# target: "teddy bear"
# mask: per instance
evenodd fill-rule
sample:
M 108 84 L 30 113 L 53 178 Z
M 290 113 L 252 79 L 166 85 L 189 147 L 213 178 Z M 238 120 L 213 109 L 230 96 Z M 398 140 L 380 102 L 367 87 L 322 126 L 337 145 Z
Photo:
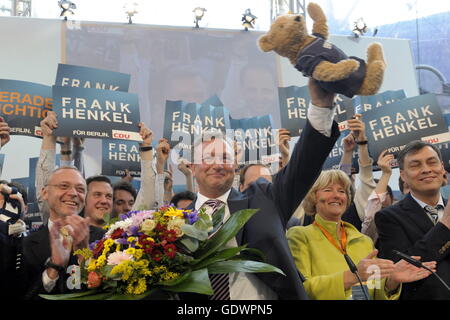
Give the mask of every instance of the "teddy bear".
M 372 43 L 367 49 L 367 64 L 363 59 L 352 56 L 348 57 L 342 50 L 327 41 L 328 35 L 327 19 L 320 6 L 315 3 L 309 3 L 307 9 L 309 15 L 313 21 L 312 35 L 308 34 L 304 16 L 290 14 L 279 16 L 272 24 L 269 31 L 258 39 L 259 46 L 263 52 L 273 51 L 282 56 L 288 58 L 293 65 L 305 76 L 314 78 L 322 88 L 329 92 L 339 93 L 351 98 L 355 95 L 367 96 L 376 94 L 381 86 L 386 66 L 384 59 L 382 46 L 378 43 Z

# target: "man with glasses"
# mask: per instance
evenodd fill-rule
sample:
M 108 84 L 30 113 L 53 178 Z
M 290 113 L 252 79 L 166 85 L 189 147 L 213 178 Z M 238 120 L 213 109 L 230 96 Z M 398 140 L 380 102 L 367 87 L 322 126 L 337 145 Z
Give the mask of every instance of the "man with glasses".
M 90 242 L 100 239 L 105 232 L 101 229 L 90 225 L 90 217 L 83 218 L 79 214 L 85 205 L 87 189 L 85 180 L 77 169 L 73 167 L 61 167 L 52 173 L 42 191 L 42 198 L 48 202 L 49 212 L 49 220 L 47 226 L 43 227 L 26 238 L 23 244 L 23 278 L 18 285 L 24 285 L 25 299 L 34 299 L 41 293 L 48 293 L 63 292 L 67 290 L 66 281 L 68 275 L 66 272 L 68 265 L 77 264 L 77 258 L 72 255 L 75 250 L 88 247 Z

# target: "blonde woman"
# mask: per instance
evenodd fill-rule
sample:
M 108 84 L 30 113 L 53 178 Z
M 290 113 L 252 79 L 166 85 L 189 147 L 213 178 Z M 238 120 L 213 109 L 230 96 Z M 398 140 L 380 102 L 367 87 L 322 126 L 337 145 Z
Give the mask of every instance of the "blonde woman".
M 350 270 L 344 256 L 348 255 L 357 267 L 359 276 L 363 282 L 370 280 L 368 284 L 370 299 L 382 300 L 389 299 L 398 299 L 402 282 L 413 282 L 427 277 L 431 274 L 424 270 L 413 266 L 402 260 L 395 264 L 391 261 L 377 258 L 377 252 L 374 248 L 372 240 L 358 231 L 354 226 L 341 220 L 342 215 L 349 206 L 352 200 L 350 191 L 351 181 L 343 171 L 337 170 L 323 171 L 304 199 L 303 204 L 306 214 L 314 215 L 314 223 L 306 227 L 300 226 L 290 228 L 287 233 L 288 243 L 298 269 L 306 279 L 303 284 L 310 298 L 320 300 L 339 300 L 350 299 L 352 294 L 352 287 L 359 284 L 357 277 Z M 436 261 L 424 263 L 430 268 L 434 270 L 436 265 Z

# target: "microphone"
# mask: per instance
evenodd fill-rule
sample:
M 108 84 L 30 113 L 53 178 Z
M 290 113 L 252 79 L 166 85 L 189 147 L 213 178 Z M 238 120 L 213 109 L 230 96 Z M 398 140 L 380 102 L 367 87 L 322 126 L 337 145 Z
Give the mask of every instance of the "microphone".
M 351 259 L 347 254 L 344 254 L 344 257 L 347 264 L 348 265 L 351 272 L 356 275 L 357 279 L 364 294 L 364 296 L 366 300 L 370 300 L 367 292 L 366 289 L 363 285 L 360 277 L 358 271 L 357 267 Z
M 393 253 L 400 257 L 404 260 L 413 265 L 417 267 L 425 269 L 433 274 L 444 286 L 449 292 L 450 290 L 450 288 L 438 274 L 430 269 L 424 265 L 418 260 L 413 258 L 410 256 L 396 250 L 392 250 Z

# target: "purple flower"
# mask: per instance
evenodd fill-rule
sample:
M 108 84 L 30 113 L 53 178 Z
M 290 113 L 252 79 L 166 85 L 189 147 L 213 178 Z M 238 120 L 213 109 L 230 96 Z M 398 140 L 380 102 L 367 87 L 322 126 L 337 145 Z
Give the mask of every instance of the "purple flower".
M 127 239 L 123 238 L 118 238 L 120 239 L 116 239 L 117 243 L 121 244 L 122 245 L 127 245 L 128 243 Z
M 189 224 L 193 224 L 199 219 L 198 216 L 198 212 L 196 211 L 192 211 L 190 214 L 188 211 L 184 211 L 183 213 L 185 218 L 187 218 L 189 222 Z
M 138 236 L 139 226 L 132 226 L 130 227 L 131 235 L 134 236 Z

